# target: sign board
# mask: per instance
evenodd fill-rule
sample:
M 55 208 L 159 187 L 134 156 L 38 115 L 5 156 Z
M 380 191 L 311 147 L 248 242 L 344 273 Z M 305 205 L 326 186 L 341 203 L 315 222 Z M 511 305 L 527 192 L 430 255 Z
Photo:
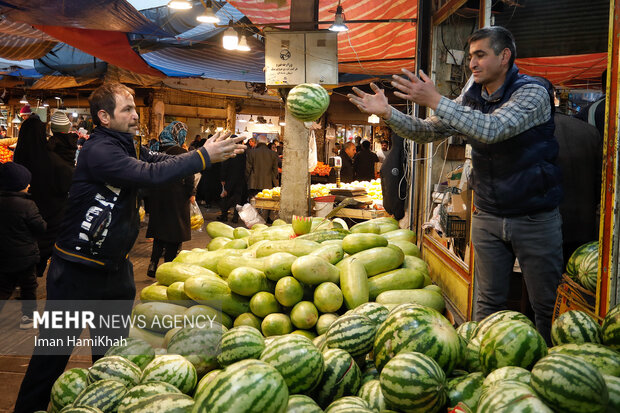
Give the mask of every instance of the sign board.
M 326 31 L 298 32 L 286 31 L 266 31 L 266 49 L 265 56 L 266 70 L 265 77 L 267 87 L 276 87 L 293 86 L 303 83 L 316 83 L 324 85 L 338 85 L 337 33 Z

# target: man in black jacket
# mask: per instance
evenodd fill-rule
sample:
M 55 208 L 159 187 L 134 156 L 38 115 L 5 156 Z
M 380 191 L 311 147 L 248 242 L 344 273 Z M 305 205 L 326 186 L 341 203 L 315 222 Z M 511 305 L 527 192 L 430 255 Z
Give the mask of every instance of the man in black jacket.
M 340 152 L 340 156 L 342 161 L 342 165 L 340 174 L 342 183 L 349 183 L 355 180 L 356 176 L 355 175 L 354 162 L 353 160 L 356 154 L 357 150 L 355 144 L 352 142 L 345 143 L 343 148 Z
M 107 83 L 93 91 L 89 99 L 92 118 L 97 126 L 81 151 L 70 190 L 67 210 L 56 245 L 48 273 L 46 311 L 55 310 L 69 311 L 66 300 L 88 300 L 97 322 L 117 316 L 129 316 L 136 291 L 133 276 L 133 268 L 128 255 L 137 237 L 139 224 L 137 197 L 138 188 L 166 183 L 203 170 L 213 163 L 223 161 L 243 152 L 245 147 L 239 144 L 240 139 L 228 139 L 229 134 L 216 134 L 197 150 L 182 155 L 174 156 L 150 152 L 134 143 L 134 137 L 139 125 L 132 90 L 119 83 Z M 70 325 L 57 330 L 41 325 L 39 329 L 39 343 L 45 343 L 60 339 L 62 345 L 53 347 L 36 346 L 20 390 L 15 408 L 15 412 L 30 412 L 47 409 L 52 384 L 63 371 L 74 347 L 71 338 L 80 336 L 83 328 Z M 107 350 L 109 343 L 126 336 L 129 325 L 119 328 L 97 324 L 95 329 L 89 327 L 91 339 L 102 340 L 91 346 L 93 362 L 99 359 Z

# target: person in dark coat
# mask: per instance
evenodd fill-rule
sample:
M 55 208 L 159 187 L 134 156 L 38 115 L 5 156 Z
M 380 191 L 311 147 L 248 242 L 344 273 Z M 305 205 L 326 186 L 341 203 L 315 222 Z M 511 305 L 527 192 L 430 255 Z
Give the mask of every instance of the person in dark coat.
M 42 277 L 45 271 L 48 260 L 51 256 L 54 242 L 59 233 L 71 182 L 74 168 L 49 148 L 46 138 L 45 124 L 36 116 L 29 116 L 21 125 L 17 144 L 14 155 L 14 162 L 24 166 L 32 173 L 32 181 L 29 191 L 47 225 L 47 231 L 38 238 L 40 256 L 40 260 L 37 266 L 37 276 Z M 65 114 L 60 112 L 67 121 L 63 124 L 67 131 L 71 124 Z
M 340 173 L 342 183 L 349 183 L 355 180 L 354 158 L 356 154 L 357 150 L 355 144 L 352 142 L 345 143 L 343 148 L 340 152 L 340 156 L 342 160 L 342 165 Z
M 278 158 L 276 153 L 267 147 L 267 137 L 263 135 L 259 135 L 257 146 L 247 152 L 245 173 L 248 183 L 248 197 L 253 197 L 264 189 L 268 189 L 279 186 L 278 175 Z M 261 215 L 269 222 L 268 211 L 262 211 Z
M 245 176 L 246 162 L 246 154 L 244 153 L 225 161 L 221 165 L 221 180 L 222 188 L 220 205 L 221 213 L 217 220 L 223 222 L 227 221 L 229 209 L 233 206 L 233 215 L 232 222 L 237 224 L 239 216 L 235 206 L 238 205 L 244 205 L 247 201 L 247 184 Z
M 31 178 L 31 173 L 24 166 L 11 162 L 0 164 L 0 227 L 0 311 L 17 286 L 19 285 L 22 303 L 22 315 L 20 323 L 20 329 L 32 328 L 32 319 L 36 306 L 36 299 L 37 279 L 34 268 L 39 261 L 39 252 L 36 237 L 45 231 L 46 225 L 31 197 L 27 192 Z
M 146 234 L 146 238 L 154 238 L 150 263 L 146 274 L 150 277 L 154 277 L 159 261 L 163 254 L 165 263 L 171 261 L 176 257 L 183 242 L 191 239 L 190 211 L 190 201 L 195 201 L 194 182 L 194 176 L 190 175 L 180 180 L 150 189 L 148 193 L 149 205 L 149 220 Z M 169 155 L 178 155 L 188 152 L 180 146 L 185 142 L 187 127 L 183 122 L 173 121 L 159 134 L 160 151 Z
M 370 141 L 364 140 L 361 145 L 361 150 L 355 155 L 354 162 L 355 175 L 357 180 L 364 181 L 369 181 L 375 178 L 375 163 L 379 162 L 379 159 L 375 153 L 370 150 Z
M 219 163 L 201 172 L 201 176 L 197 188 L 197 199 L 205 202 L 208 208 L 219 203 L 221 190 L 220 177 L 220 170 L 221 164 Z M 212 134 L 207 137 L 211 138 Z

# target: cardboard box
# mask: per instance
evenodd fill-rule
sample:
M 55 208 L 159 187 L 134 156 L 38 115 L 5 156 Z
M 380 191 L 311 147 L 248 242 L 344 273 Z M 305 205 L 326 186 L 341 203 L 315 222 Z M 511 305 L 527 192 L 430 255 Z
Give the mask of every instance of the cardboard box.
M 467 204 L 461 194 L 451 194 L 451 210 L 448 215 L 453 215 L 457 216 L 462 219 L 466 219 L 468 215 L 468 211 Z

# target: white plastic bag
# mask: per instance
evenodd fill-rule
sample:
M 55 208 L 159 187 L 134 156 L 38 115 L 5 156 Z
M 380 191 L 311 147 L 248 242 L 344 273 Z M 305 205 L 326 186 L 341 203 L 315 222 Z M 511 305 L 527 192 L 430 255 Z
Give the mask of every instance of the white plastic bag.
M 236 205 L 236 208 L 240 217 L 248 229 L 256 224 L 260 223 L 261 224 L 265 224 L 265 220 L 263 218 L 258 212 L 250 203 L 247 203 L 242 206 L 240 205 Z

